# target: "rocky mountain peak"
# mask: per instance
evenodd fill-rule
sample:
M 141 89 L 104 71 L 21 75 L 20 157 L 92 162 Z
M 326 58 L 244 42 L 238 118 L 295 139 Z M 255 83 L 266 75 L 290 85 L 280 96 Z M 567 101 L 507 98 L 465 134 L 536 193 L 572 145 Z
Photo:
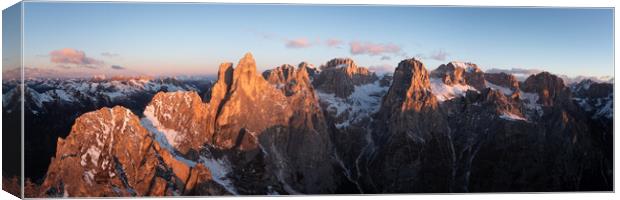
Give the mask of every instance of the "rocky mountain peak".
M 501 72 L 499 73 L 486 73 L 484 74 L 485 80 L 492 84 L 503 87 L 511 89 L 513 91 L 517 91 L 519 88 L 519 84 L 520 86 L 518 79 L 513 75 Z
M 220 102 L 224 100 L 225 97 L 228 93 L 232 84 L 233 73 L 234 69 L 233 68 L 233 64 L 229 62 L 225 62 L 220 64 L 218 72 L 218 79 L 212 87 L 211 92 L 206 94 L 208 100 L 210 104 L 216 106 L 220 105 Z
M 48 172 L 37 196 L 61 196 L 92 197 L 115 196 L 158 196 L 178 194 L 199 193 L 213 191 L 221 187 L 215 185 L 210 175 L 210 171 L 200 164 L 179 157 L 162 143 L 165 139 L 157 139 L 161 127 L 156 128 L 142 121 L 128 109 L 119 106 L 112 108 L 104 108 L 84 114 L 77 118 L 71 132 L 66 138 L 58 140 L 56 156 L 52 160 Z M 196 185 L 210 185 L 206 187 L 197 188 Z M 199 138 L 195 137 L 190 140 Z
M 334 58 L 326 63 L 325 65 L 321 67 L 322 69 L 337 68 L 346 67 L 357 68 L 357 66 L 354 61 L 350 58 Z
M 145 118 L 142 122 L 161 131 L 170 145 L 182 154 L 186 154 L 191 150 L 197 151 L 203 144 L 209 140 L 212 132 L 211 128 L 214 115 L 211 111 L 210 104 L 203 103 L 199 95 L 195 92 L 188 92 L 181 91 L 177 92 L 161 92 L 157 93 L 146 107 L 144 111 Z
M 283 93 L 279 91 L 260 75 L 256 73 L 256 63 L 252 55 L 247 53 L 239 62 L 233 73 L 232 79 L 233 79 L 232 85 L 226 94 L 225 100 L 218 105 L 218 110 L 216 118 L 216 137 L 215 145 L 224 148 L 230 148 L 234 146 L 241 129 L 246 129 L 250 132 L 260 132 L 267 128 L 276 124 L 285 124 L 292 111 L 287 109 L 287 99 Z M 252 137 L 245 136 L 245 140 Z M 256 148 L 252 147 L 244 146 L 244 148 Z
M 282 84 L 289 81 L 290 79 L 294 77 L 295 71 L 295 67 L 291 65 L 287 64 L 283 64 L 283 65 L 277 67 L 273 69 L 267 70 L 263 72 L 263 76 L 266 80 L 272 84 Z
M 303 89 L 313 91 L 311 84 L 310 79 L 308 72 L 308 68 L 302 63 L 296 68 L 291 65 L 285 64 L 270 70 L 263 71 L 263 76 L 267 81 L 278 89 L 280 89 L 284 92 L 286 96 L 290 96 L 298 92 Z
M 410 86 L 415 90 L 421 91 L 430 89 L 430 78 L 429 74 L 424 65 L 421 61 L 414 58 L 410 59 L 404 60 L 399 63 L 394 73 L 393 82 L 400 82 L 402 81 L 407 83 L 411 83 Z
M 601 83 L 587 79 L 571 86 L 572 91 L 575 95 L 588 97 L 595 98 L 602 98 L 606 97 L 611 93 L 613 92 L 613 84 L 609 83 Z
M 306 66 L 304 63 L 300 63 L 297 68 L 295 75 L 295 84 L 299 86 L 297 87 L 305 87 L 310 89 L 313 90 L 312 84 L 311 83 L 311 79 L 312 81 L 309 71 L 310 69 L 307 64 Z
M 394 73 L 393 78 L 392 85 L 383 100 L 383 106 L 388 107 L 399 106 L 399 110 L 394 112 L 404 112 L 410 110 L 420 111 L 424 108 L 437 108 L 437 99 L 432 95 L 431 91 L 430 76 L 423 63 L 419 60 L 413 58 L 411 59 L 404 60 L 399 63 Z
M 548 72 L 542 72 L 537 74 L 529 76 L 523 83 L 520 88 L 525 92 L 537 93 L 539 97 L 538 102 L 544 106 L 552 106 L 555 102 L 560 101 L 565 101 L 569 100 L 570 91 L 568 89 L 565 85 L 562 78 L 559 77 Z
M 477 64 L 470 62 L 463 62 L 453 61 L 448 64 L 448 65 L 455 66 L 453 67 L 464 69 L 466 72 L 471 73 L 482 72 L 482 71 L 478 66 Z
M 321 67 L 321 73 L 313 81 L 314 87 L 326 93 L 332 93 L 341 98 L 347 98 L 353 91 L 355 86 L 371 83 L 379 79 L 378 78 L 375 73 L 370 72 L 367 68 L 357 66 L 351 58 L 336 58 L 329 61 Z
M 46 193 L 67 193 L 72 196 L 92 196 L 147 195 L 149 189 L 148 184 L 154 177 L 157 159 L 153 156 L 156 152 L 151 148 L 152 141 L 147 130 L 141 126 L 138 117 L 125 108 L 117 106 L 113 108 L 105 108 L 84 114 L 77 119 L 68 138 L 58 140 L 56 156 L 50 165 L 46 179 L 42 186 Z M 120 190 L 116 192 L 111 190 L 110 185 L 116 185 Z M 135 165 L 142 162 L 145 164 Z M 149 157 L 153 159 L 144 159 Z
M 251 53 L 246 53 L 243 58 L 240 59 L 236 67 L 233 71 L 233 80 L 232 84 L 234 89 L 243 89 L 247 92 L 255 92 L 254 87 L 257 84 L 264 83 L 260 81 L 264 81 L 256 71 L 256 63 Z
M 253 56 L 250 52 L 247 52 L 239 61 L 237 67 L 239 69 L 240 69 L 244 71 L 256 71 L 256 64 L 255 60 Z
M 442 64 L 436 69 L 431 72 L 431 77 L 440 79 L 447 85 L 453 85 L 457 84 L 462 85 L 470 85 L 476 89 L 479 90 L 486 88 L 484 78 L 484 74 L 476 64 L 465 62 L 454 62 L 454 61 L 447 64 Z
M 232 81 L 233 63 L 229 62 L 223 62 L 225 63 L 221 63 L 218 70 L 218 81 L 223 80 L 226 85 L 230 85 L 231 81 Z
M 307 70 L 310 80 L 312 80 L 320 73 L 319 69 L 318 69 L 313 65 L 305 61 L 298 64 L 298 67 L 302 67 Z
M 571 85 L 570 88 L 574 96 L 573 100 L 584 110 L 591 115 L 591 118 L 596 119 L 613 119 L 613 100 L 614 96 L 613 91 L 613 84 L 609 83 L 603 83 L 594 81 L 587 79 L 575 84 Z

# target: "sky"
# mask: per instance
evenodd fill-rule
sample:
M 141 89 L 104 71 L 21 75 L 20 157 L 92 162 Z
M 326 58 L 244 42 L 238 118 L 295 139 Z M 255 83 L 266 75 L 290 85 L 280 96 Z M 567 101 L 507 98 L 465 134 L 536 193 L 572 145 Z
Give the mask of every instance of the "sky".
M 533 68 L 570 76 L 613 76 L 614 67 L 613 46 L 613 10 L 597 8 L 584 9 L 556 8 L 508 8 L 383 6 L 209 4 L 80 3 L 27 2 L 24 6 L 24 63 L 26 67 L 47 69 L 74 74 L 204 75 L 215 74 L 220 62 L 236 62 L 247 52 L 253 53 L 260 71 L 284 64 L 297 64 L 303 61 L 319 66 L 336 57 L 350 57 L 359 65 L 379 71 L 391 71 L 403 58 L 420 57 L 430 70 L 450 61 L 463 61 L 476 63 L 483 69 Z

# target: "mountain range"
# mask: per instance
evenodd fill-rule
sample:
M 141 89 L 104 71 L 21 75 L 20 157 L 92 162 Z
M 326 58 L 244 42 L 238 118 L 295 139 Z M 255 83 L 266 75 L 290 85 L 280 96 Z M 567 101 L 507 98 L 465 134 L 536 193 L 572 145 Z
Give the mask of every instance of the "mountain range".
M 422 61 L 414 58 L 400 61 L 393 74 L 378 75 L 347 58 L 335 58 L 317 68 L 304 62 L 296 66 L 286 64 L 258 73 L 253 55 L 248 53 L 236 63 L 221 63 L 216 80 L 149 79 L 143 78 L 74 80 L 38 79 L 28 80 L 25 85 L 25 164 L 28 180 L 26 195 L 30 197 L 87 196 L 237 195 L 398 193 L 503 192 L 612 191 L 613 182 L 613 83 L 588 80 L 567 84 L 562 77 L 546 72 L 533 74 L 524 79 L 503 72 L 491 73 L 482 71 L 475 63 L 449 62 L 429 72 Z M 17 82 L 5 81 L 3 85 L 3 112 L 5 120 L 18 119 L 20 89 Z

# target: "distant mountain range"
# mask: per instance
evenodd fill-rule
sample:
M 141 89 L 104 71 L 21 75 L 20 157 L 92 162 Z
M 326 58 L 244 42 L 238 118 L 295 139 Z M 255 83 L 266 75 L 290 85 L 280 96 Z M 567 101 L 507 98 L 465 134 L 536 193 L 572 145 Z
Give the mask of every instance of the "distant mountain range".
M 284 65 L 259 73 L 253 56 L 248 53 L 233 68 L 233 63 L 221 63 L 216 80 L 171 78 L 27 79 L 25 91 L 25 161 L 28 197 L 51 196 L 114 196 L 290 194 L 482 192 L 612 191 L 613 182 L 613 81 L 584 79 L 574 82 L 547 72 L 536 72 L 524 78 L 495 70 L 484 72 L 475 63 L 449 62 L 429 72 L 419 59 L 402 60 L 392 74 L 378 75 L 346 58 L 336 58 L 316 68 L 307 63 Z M 3 86 L 3 112 L 5 120 L 19 119 L 19 91 L 17 81 L 4 81 Z

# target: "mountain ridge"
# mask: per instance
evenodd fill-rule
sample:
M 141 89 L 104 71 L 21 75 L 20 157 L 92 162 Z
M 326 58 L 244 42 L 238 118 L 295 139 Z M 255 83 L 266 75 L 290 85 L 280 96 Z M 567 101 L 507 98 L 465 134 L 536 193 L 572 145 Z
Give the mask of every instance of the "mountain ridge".
M 610 109 L 613 105 L 613 90 L 603 83 L 584 82 L 568 86 L 557 76 L 545 72 L 533 75 L 522 82 L 510 74 L 485 73 L 472 63 L 449 62 L 430 72 L 419 59 L 407 59 L 400 62 L 393 75 L 378 76 L 348 59 L 334 59 L 317 71 L 302 62 L 298 66 L 284 65 L 259 73 L 253 56 L 249 53 L 241 58 L 235 68 L 232 63 L 222 63 L 218 72 L 218 80 L 202 93 L 183 91 L 156 93 L 145 107 L 142 116 L 131 117 L 133 126 L 156 144 L 150 156 L 142 156 L 154 166 L 164 166 L 177 178 L 144 175 L 155 185 L 175 185 L 156 189 L 159 195 L 242 194 L 406 193 L 417 192 L 541 191 L 586 190 L 590 188 L 606 189 L 611 185 L 604 181 L 614 173 L 605 170 L 612 165 L 608 150 L 612 133 Z M 73 187 L 65 188 L 63 178 L 50 174 L 69 173 L 61 170 L 67 163 L 52 161 L 39 195 L 62 195 L 65 191 L 72 196 L 90 196 L 83 189 Z M 121 192 L 108 188 L 97 194 L 119 196 L 151 194 L 152 188 Z M 74 152 L 76 147 L 66 146 L 66 139 L 59 139 L 55 161 L 64 156 L 63 152 Z M 122 186 L 125 180 L 103 179 L 101 188 Z M 495 180 L 503 174 L 519 173 L 524 172 L 522 179 Z M 498 159 L 497 155 L 511 150 L 514 154 L 507 160 Z M 85 122 L 82 118 L 93 114 L 79 116 L 74 128 Z M 73 138 L 85 131 L 74 130 L 68 137 Z M 511 168 L 493 168 L 488 162 Z M 576 172 L 591 175 L 573 177 Z M 588 160 L 599 164 L 589 164 L 580 160 Z M 114 161 L 124 167 L 129 163 Z M 559 166 L 547 170 L 546 165 Z M 158 156 L 168 158 L 157 162 Z M 113 111 L 124 110 L 114 106 Z M 550 174 L 541 179 L 540 174 Z M 538 155 L 530 159 L 526 155 Z M 589 157 L 581 156 L 588 151 Z

